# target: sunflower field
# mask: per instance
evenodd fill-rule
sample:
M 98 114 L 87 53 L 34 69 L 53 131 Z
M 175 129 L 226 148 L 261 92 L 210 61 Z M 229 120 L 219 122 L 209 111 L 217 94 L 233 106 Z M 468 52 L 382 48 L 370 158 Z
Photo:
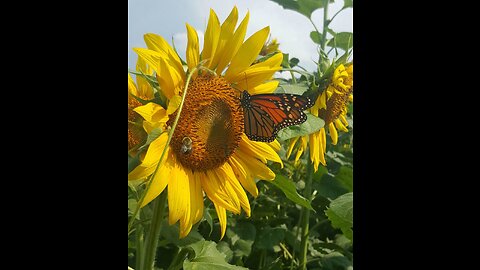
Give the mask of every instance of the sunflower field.
M 341 8 L 332 12 L 333 0 L 270 0 L 283 8 L 299 14 L 313 26 L 309 39 L 316 47 L 317 54 L 309 56 L 316 67 L 310 71 L 293 53 L 282 50 L 283 41 L 270 34 L 272 25 L 253 30 L 253 34 L 247 35 L 252 10 L 242 12 L 233 4 L 227 17 L 220 17 L 215 10 L 205 7 L 210 12 L 203 29 L 197 29 L 185 21 L 186 49 L 181 54 L 169 39 L 155 33 L 144 33 L 144 47 L 128 48 L 137 55 L 135 68 L 128 69 L 128 270 L 177 269 L 353 269 L 353 32 L 335 32 L 330 25 L 343 11 L 353 9 L 353 0 L 343 0 Z M 311 14 L 316 11 L 322 14 L 322 21 L 314 21 Z

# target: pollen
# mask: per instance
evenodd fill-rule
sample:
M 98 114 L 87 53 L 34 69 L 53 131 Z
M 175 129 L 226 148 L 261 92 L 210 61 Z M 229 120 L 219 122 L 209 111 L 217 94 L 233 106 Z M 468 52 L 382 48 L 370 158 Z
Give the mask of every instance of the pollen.
M 243 130 L 243 112 L 240 108 L 241 106 L 238 94 L 223 77 L 207 75 L 199 75 L 190 83 L 186 97 L 183 109 L 171 141 L 171 146 L 178 160 L 184 167 L 189 168 L 194 171 L 204 171 L 216 168 L 224 164 L 234 152 L 239 144 Z M 168 126 L 172 125 L 177 113 L 176 112 L 169 116 Z

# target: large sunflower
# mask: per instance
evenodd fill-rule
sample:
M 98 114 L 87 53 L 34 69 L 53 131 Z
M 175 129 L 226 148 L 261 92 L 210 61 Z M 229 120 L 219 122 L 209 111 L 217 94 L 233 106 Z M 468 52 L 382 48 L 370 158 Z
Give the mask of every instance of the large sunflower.
M 336 145 L 338 141 L 338 130 L 348 132 L 346 115 L 348 111 L 348 103 L 353 101 L 353 64 L 349 64 L 346 68 L 342 63 L 334 70 L 330 83 L 327 88 L 317 99 L 314 106 L 309 110 L 312 114 L 321 118 L 325 121 L 325 126 L 318 131 L 307 136 L 298 137 L 291 139 L 289 146 L 286 155 L 288 159 L 292 152 L 296 152 L 295 161 L 299 159 L 307 148 L 308 142 L 310 145 L 310 155 L 311 161 L 314 166 L 316 172 L 320 163 L 326 167 L 325 153 L 326 151 L 326 127 L 331 138 L 332 144 Z
M 140 58 L 145 60 L 148 65 L 154 69 L 162 93 L 169 101 L 166 109 L 154 102 L 135 108 L 151 127 L 159 127 L 166 131 L 172 127 L 188 75 L 202 63 L 203 70 L 194 73 L 188 87 L 183 107 L 170 144 L 166 146 L 169 132 L 164 132 L 150 144 L 142 163 L 129 174 L 129 180 L 144 179 L 153 174 L 165 147 L 168 148 L 156 174 L 151 177 L 152 182 L 144 200 L 142 206 L 147 205 L 168 186 L 169 224 L 180 222 L 180 237 L 185 237 L 191 229 L 203 216 L 203 191 L 214 204 L 221 226 L 221 236 L 224 236 L 226 228 L 226 209 L 238 215 L 242 209 L 250 217 L 250 206 L 245 190 L 255 197 L 258 195 L 255 179 L 274 180 L 275 174 L 266 165 L 268 160 L 283 164 L 276 151 L 281 148 L 278 142 L 267 143 L 250 141 L 243 132 L 243 115 L 239 98 L 241 89 L 246 89 L 252 94 L 273 92 L 278 87 L 278 81 L 272 80 L 273 73 L 281 69 L 282 54 L 278 53 L 264 61 L 251 65 L 257 58 L 269 34 L 269 27 L 265 27 L 252 35 L 244 42 L 249 16 L 248 12 L 237 28 L 238 11 L 235 6 L 221 26 L 214 11 L 210 9 L 210 16 L 204 38 L 203 52 L 199 52 L 199 42 L 196 30 L 186 23 L 188 40 L 186 52 L 186 65 L 185 70 L 178 55 L 163 38 L 155 34 L 148 34 L 144 36 L 148 49 L 134 48 Z

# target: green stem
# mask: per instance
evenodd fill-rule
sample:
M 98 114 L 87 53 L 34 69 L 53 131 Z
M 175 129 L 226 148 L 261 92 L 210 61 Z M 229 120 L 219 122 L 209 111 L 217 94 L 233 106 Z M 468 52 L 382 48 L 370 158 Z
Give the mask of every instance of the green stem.
M 304 270 L 306 269 L 307 257 L 309 228 L 309 224 L 310 210 L 304 207 L 302 209 L 302 225 L 301 223 L 302 231 L 301 235 L 300 254 L 300 269 Z M 312 192 L 312 181 L 314 170 L 313 165 L 310 158 L 310 152 L 307 148 L 308 153 L 307 166 L 306 171 L 307 169 L 307 177 L 305 185 L 304 193 L 304 197 L 310 201 Z
M 323 10 L 324 8 L 323 21 L 323 30 L 321 44 L 320 43 L 322 51 L 324 52 L 327 39 L 326 37 L 327 33 L 328 26 L 329 22 L 328 17 L 328 12 L 329 0 L 324 0 L 324 5 Z
M 165 206 L 167 198 L 167 193 L 165 190 L 153 201 L 153 215 L 149 230 L 147 234 L 146 234 L 144 250 L 143 251 L 144 255 L 140 264 L 141 266 L 138 270 L 150 270 L 154 269 L 154 262 L 159 238 L 162 226 L 163 219 L 165 210 Z
M 144 245 L 144 233 L 143 226 L 141 225 L 137 225 L 136 228 L 136 266 L 135 264 L 136 269 L 141 269 L 141 264 L 143 260 L 144 254 L 144 249 L 143 251 Z

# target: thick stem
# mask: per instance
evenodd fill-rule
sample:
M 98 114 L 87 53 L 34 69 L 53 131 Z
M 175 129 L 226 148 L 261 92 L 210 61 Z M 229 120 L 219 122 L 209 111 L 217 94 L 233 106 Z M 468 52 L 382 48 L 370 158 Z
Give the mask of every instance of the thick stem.
M 145 241 L 144 255 L 140 264 L 140 270 L 150 270 L 154 269 L 154 262 L 159 238 L 162 226 L 163 219 L 165 210 L 165 206 L 167 198 L 167 191 L 165 190 L 153 201 L 153 214 L 151 223 L 148 231 L 146 235 Z
M 303 207 L 302 210 L 302 222 L 301 226 L 302 230 L 301 236 L 300 253 L 300 269 L 305 270 L 307 261 L 308 240 L 309 230 L 309 225 L 310 209 Z M 313 165 L 310 159 L 310 152 L 308 148 L 308 152 L 307 169 L 306 167 L 307 173 L 307 177 L 305 185 L 304 193 L 304 197 L 310 201 L 312 192 L 312 181 L 314 170 Z

